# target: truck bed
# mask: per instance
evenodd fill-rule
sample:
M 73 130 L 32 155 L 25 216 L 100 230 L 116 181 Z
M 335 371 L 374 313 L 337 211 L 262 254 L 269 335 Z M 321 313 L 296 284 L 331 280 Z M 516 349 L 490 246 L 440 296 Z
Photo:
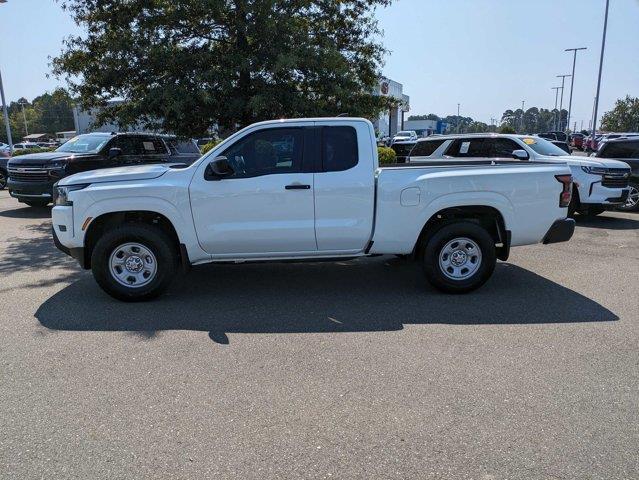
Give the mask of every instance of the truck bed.
M 443 160 L 386 166 L 377 170 L 377 188 L 374 242 L 370 253 L 411 253 L 423 226 L 429 219 L 451 206 L 465 207 L 478 206 L 491 208 L 497 211 L 502 218 L 507 231 L 512 232 L 512 246 L 539 243 L 554 221 L 567 217 L 567 209 L 559 207 L 559 197 L 563 187 L 555 176 L 571 174 L 568 166 L 538 162 L 527 162 L 505 159 L 484 159 L 457 161 Z

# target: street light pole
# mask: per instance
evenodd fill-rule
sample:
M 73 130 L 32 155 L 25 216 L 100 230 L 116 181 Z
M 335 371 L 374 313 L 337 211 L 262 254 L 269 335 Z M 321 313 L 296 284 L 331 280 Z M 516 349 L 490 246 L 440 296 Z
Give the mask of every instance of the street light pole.
M 2 102 L 3 116 L 7 135 L 7 139 L 9 146 L 9 151 L 11 155 L 13 152 L 13 143 L 12 139 L 8 113 L 4 92 L 1 73 L 0 71 L 0 95 Z M 6 0 L 0 0 L 0 3 L 6 3 Z
M 29 135 L 28 130 L 28 126 L 25 112 L 24 107 L 25 103 L 23 102 L 20 103 L 20 104 L 22 108 L 23 119 L 25 128 L 25 136 L 27 136 Z
M 461 133 L 460 132 L 460 103 L 458 103 L 457 108 L 457 134 Z
M 522 115 L 520 125 L 521 133 L 524 133 L 524 106 L 525 102 L 526 101 L 522 100 Z
M 564 131 L 563 126 L 562 112 L 563 104 L 564 85 L 565 79 L 566 77 L 570 77 L 572 75 L 557 75 L 558 78 L 562 78 L 561 93 L 561 97 L 559 111 L 559 131 Z
M 575 73 L 576 59 L 577 51 L 582 50 L 586 50 L 588 47 L 578 47 L 580 48 L 565 49 L 565 51 L 573 51 L 574 55 L 573 56 L 573 63 L 571 79 L 571 83 L 569 103 L 568 116 L 567 120 L 567 124 L 570 125 L 571 113 L 572 100 L 573 96 L 574 81 Z
M 602 39 L 602 44 L 601 48 L 599 69 L 598 76 L 597 88 L 595 100 L 594 111 L 592 125 L 592 146 L 594 151 L 595 142 L 595 138 L 597 115 L 602 73 L 603 60 L 604 56 L 605 44 L 607 27 L 609 6 L 609 0 L 606 0 L 603 32 Z
M 557 108 L 558 92 L 561 87 L 559 86 L 555 87 L 552 87 L 552 89 L 554 89 L 556 94 L 555 97 L 555 101 L 554 112 L 555 110 L 554 119 L 554 123 L 553 130 L 557 131 L 557 117 L 556 112 Z
M 8 112 L 6 104 L 4 91 L 3 86 L 1 72 L 0 74 L 0 94 L 2 102 L 3 115 L 6 131 L 9 147 L 10 154 L 14 153 L 13 152 L 13 143 L 11 134 L 11 130 L 9 120 Z

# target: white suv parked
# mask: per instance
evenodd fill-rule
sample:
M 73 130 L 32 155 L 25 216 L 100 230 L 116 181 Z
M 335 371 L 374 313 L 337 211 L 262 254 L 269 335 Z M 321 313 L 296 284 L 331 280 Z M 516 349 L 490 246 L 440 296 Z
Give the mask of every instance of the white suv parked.
M 511 159 L 515 161 L 528 161 L 561 163 L 570 165 L 576 192 L 569 208 L 570 216 L 576 212 L 585 215 L 598 215 L 608 207 L 613 207 L 625 204 L 629 191 L 628 186 L 630 167 L 624 162 L 608 159 L 566 155 L 566 152 L 545 139 L 535 136 L 507 134 L 469 134 L 457 135 L 435 136 L 419 140 L 407 159 L 407 163 L 430 161 L 441 162 L 449 162 L 459 158 L 466 162 L 475 157 L 482 164 L 492 158 Z
M 415 141 L 419 138 L 418 137 L 417 133 L 414 131 L 398 131 L 393 137 L 391 143 L 392 144 L 396 142 L 411 141 Z

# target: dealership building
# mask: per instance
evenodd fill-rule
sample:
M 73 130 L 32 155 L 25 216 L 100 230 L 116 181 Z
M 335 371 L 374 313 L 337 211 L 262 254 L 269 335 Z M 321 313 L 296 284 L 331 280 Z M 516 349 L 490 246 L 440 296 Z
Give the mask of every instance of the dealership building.
M 378 119 L 373 122 L 375 129 L 378 133 L 378 137 L 383 137 L 392 136 L 404 128 L 404 114 L 410 110 L 410 96 L 403 94 L 403 84 L 390 79 L 383 77 L 379 81 L 378 87 L 376 94 L 389 98 L 389 107 L 381 113 Z

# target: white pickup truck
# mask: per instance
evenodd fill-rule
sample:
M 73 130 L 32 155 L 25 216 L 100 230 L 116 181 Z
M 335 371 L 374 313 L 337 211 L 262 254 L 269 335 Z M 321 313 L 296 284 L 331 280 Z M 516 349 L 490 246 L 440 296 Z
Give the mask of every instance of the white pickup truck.
M 493 159 L 486 164 L 443 166 L 441 162 L 379 168 L 373 124 L 362 118 L 320 118 L 261 122 L 242 129 L 188 167 L 159 165 L 125 167 L 80 173 L 62 179 L 54 188 L 53 229 L 55 245 L 91 270 L 98 284 L 113 297 L 129 301 L 149 299 L 164 291 L 180 267 L 213 262 L 343 259 L 382 254 L 410 255 L 421 263 L 430 284 L 446 292 L 466 292 L 481 286 L 492 274 L 497 258 L 507 260 L 511 246 L 566 241 L 573 235 L 574 221 L 566 218 L 572 190 L 571 170 L 564 165 Z

